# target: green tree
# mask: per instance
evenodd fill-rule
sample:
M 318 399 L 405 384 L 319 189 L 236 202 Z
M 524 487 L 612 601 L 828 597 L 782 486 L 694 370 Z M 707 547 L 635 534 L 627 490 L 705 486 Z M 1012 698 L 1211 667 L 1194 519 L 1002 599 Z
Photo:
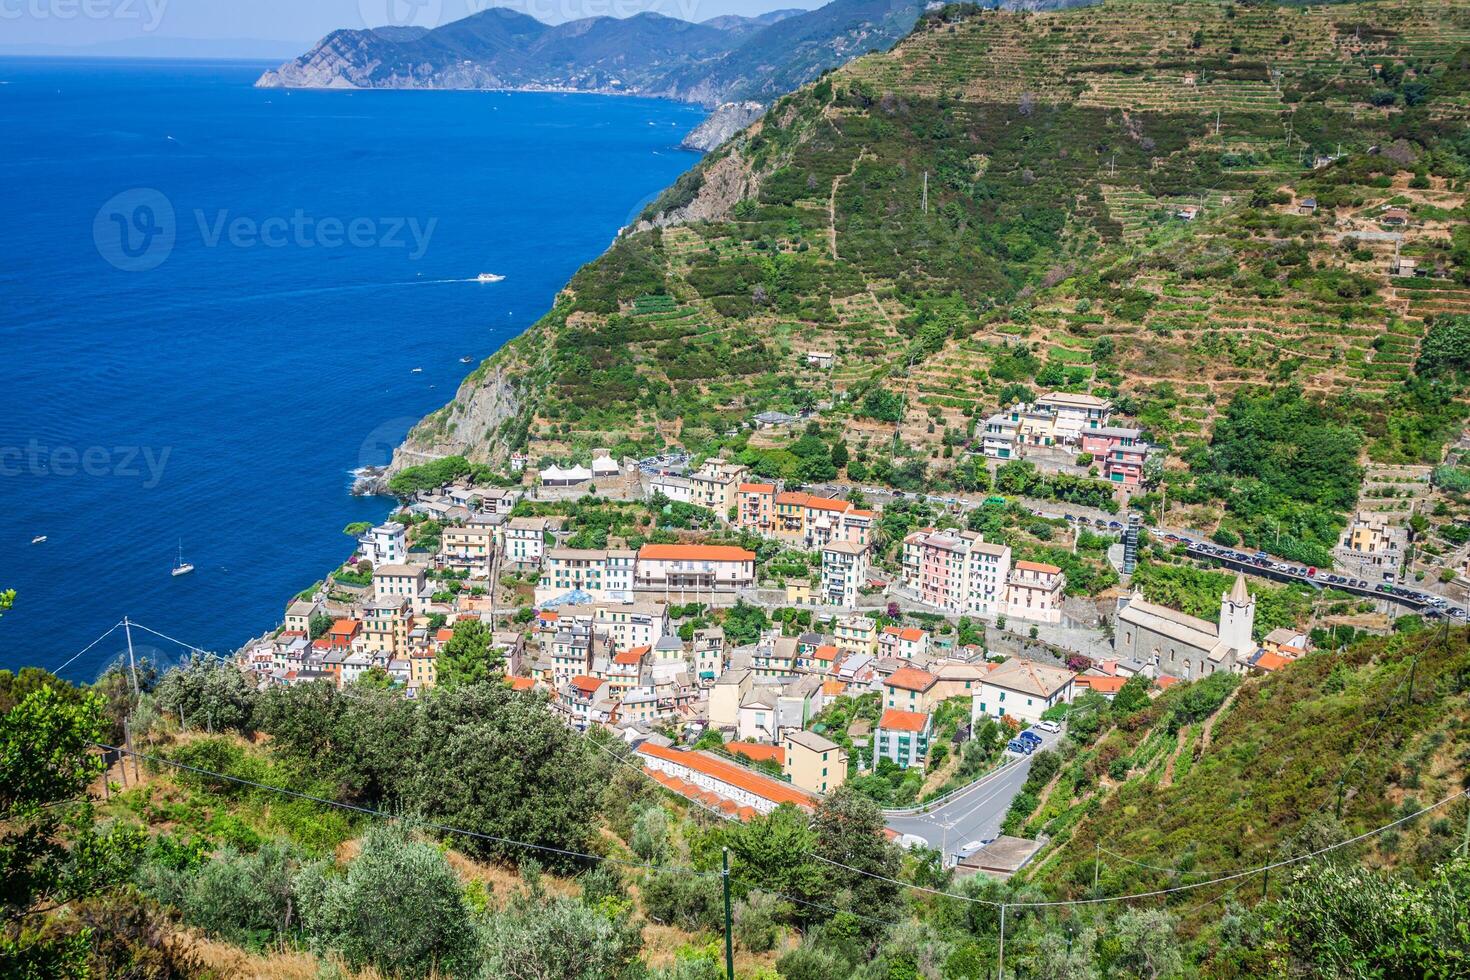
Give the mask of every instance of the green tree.
M 331 616 L 323 614 L 315 614 L 310 617 L 308 627 L 308 638 L 314 641 L 326 635 L 330 630 L 334 622 Z
M 18 977 L 72 976 L 85 974 L 88 945 L 86 930 L 64 935 L 43 934 L 32 926 L 38 917 L 122 881 L 131 871 L 142 848 L 141 834 L 128 826 L 99 831 L 92 823 L 92 804 L 86 788 L 104 771 L 103 761 L 93 746 L 104 730 L 102 697 L 90 693 L 68 700 L 49 687 L 32 692 L 0 718 L 0 874 L 0 975 Z
M 452 975 L 470 971 L 476 950 L 470 915 L 460 881 L 437 846 L 415 839 L 400 826 L 376 825 L 367 832 L 360 855 L 340 875 L 325 863 L 309 865 L 296 875 L 295 885 L 302 921 L 314 947 L 339 953 L 354 967 L 373 966 L 383 973 L 420 978 L 437 972 Z
M 1108 947 L 1113 965 L 1124 975 L 1150 980 L 1178 975 L 1182 967 L 1182 956 L 1175 933 L 1176 920 L 1167 912 L 1157 909 L 1128 909 L 1114 921 L 1111 933 L 1103 944 Z
M 595 825 L 595 808 L 602 783 L 592 766 L 587 744 L 549 711 L 544 697 L 516 693 L 501 684 L 485 684 L 436 692 L 417 706 L 406 745 L 392 746 L 392 733 L 382 739 L 384 758 L 392 751 L 413 759 L 403 784 L 392 787 L 394 800 L 418 807 L 427 818 L 458 827 L 473 828 L 486 834 L 575 851 L 585 851 Z M 488 840 L 468 839 L 462 845 L 477 856 L 507 859 L 522 857 L 522 850 Z M 547 862 L 569 867 L 566 861 L 548 856 Z M 384 695 L 402 705 L 403 699 Z
M 343 529 L 343 534 L 355 539 L 361 537 L 369 531 L 373 526 L 371 522 L 365 521 L 360 521 L 348 524 Z
M 901 866 L 899 851 L 884 835 L 884 821 L 878 805 L 845 784 L 820 801 L 815 814 L 816 854 L 832 863 L 823 863 L 824 889 L 831 904 L 877 919 L 888 919 L 896 916 L 900 908 L 900 886 L 880 879 L 896 879 Z
M 824 876 L 822 867 L 810 857 L 818 841 L 805 812 L 789 804 L 782 804 L 766 815 L 756 817 L 747 823 L 733 828 L 728 839 L 732 860 L 732 874 L 744 890 L 750 887 L 768 888 L 793 898 L 811 901 L 823 892 Z M 804 906 L 796 911 L 800 917 L 808 907 Z
M 1142 674 L 1136 674 L 1126 680 L 1115 696 L 1112 706 L 1113 712 L 1120 716 L 1129 715 L 1147 706 L 1149 702 L 1150 679 Z
M 182 718 L 184 724 L 210 731 L 235 731 L 246 733 L 252 730 L 255 706 L 260 696 L 247 675 L 232 664 L 197 655 L 165 673 L 155 692 L 158 708 L 176 719 Z
M 546 896 L 534 888 L 516 893 L 503 909 L 491 915 L 484 929 L 482 976 L 542 980 L 627 980 L 645 975 L 638 957 L 642 945 L 640 926 L 627 901 L 608 896 L 591 905 L 571 898 Z
M 503 670 L 504 657 L 491 651 L 493 638 L 490 628 L 478 618 L 462 618 L 455 623 L 451 637 L 438 657 L 437 666 L 437 683 L 446 688 L 485 683 Z
M 1329 863 L 1304 866 L 1295 871 L 1282 899 L 1268 915 L 1277 927 L 1270 947 L 1288 957 L 1292 974 L 1304 976 L 1463 977 L 1470 968 L 1470 940 L 1464 929 L 1470 907 L 1470 857 L 1459 857 L 1439 867 L 1424 881 L 1359 866 Z

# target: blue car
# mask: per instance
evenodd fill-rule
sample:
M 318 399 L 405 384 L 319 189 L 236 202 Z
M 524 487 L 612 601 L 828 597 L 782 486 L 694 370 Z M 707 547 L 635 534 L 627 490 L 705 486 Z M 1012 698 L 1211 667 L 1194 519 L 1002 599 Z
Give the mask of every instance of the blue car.
M 1022 738 L 1011 739 L 1007 746 L 1007 750 L 1020 754 L 1030 754 L 1034 751 L 1035 745 L 1031 742 Z
M 1023 740 L 1028 742 L 1035 746 L 1040 746 L 1044 740 L 1035 732 L 1029 729 L 1020 733 L 1017 737 L 1018 740 Z

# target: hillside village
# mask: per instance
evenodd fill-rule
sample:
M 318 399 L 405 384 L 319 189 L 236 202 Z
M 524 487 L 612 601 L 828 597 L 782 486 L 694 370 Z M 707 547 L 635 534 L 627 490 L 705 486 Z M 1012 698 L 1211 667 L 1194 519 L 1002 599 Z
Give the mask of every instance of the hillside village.
M 1017 556 L 1005 538 L 959 527 L 921 527 L 887 541 L 883 507 L 757 481 L 746 467 L 713 457 L 692 468 L 686 455 L 616 461 L 604 452 L 582 465 L 549 465 L 512 486 L 475 486 L 464 480 L 415 492 L 392 520 L 360 530 L 355 554 L 334 575 L 289 603 L 280 629 L 240 650 L 237 661 L 266 687 L 326 681 L 344 691 L 368 682 L 419 699 L 439 683 L 442 669 L 463 673 L 468 661 L 499 673 L 512 688 L 545 692 L 547 709 L 576 732 L 602 727 L 618 734 L 665 787 L 741 820 L 791 801 L 807 807 L 851 778 L 866 777 L 884 803 L 908 803 L 946 787 L 970 734 L 991 722 L 1006 750 L 992 755 L 990 766 L 1032 753 L 1040 742 L 1031 725 L 1053 729 L 1082 692 L 1113 698 L 1132 677 L 1155 694 L 1182 680 L 1275 671 L 1312 649 L 1301 625 L 1255 633 L 1256 601 L 1240 573 L 1211 622 L 1115 587 L 1109 635 L 1091 623 L 1091 656 L 1037 639 L 1041 630 L 1067 623 L 1067 573 L 1058 565 Z M 1057 396 L 1038 397 L 1014 437 L 1017 456 L 1033 447 L 1075 451 L 1118 434 L 1106 402 Z M 615 526 L 627 507 L 646 509 L 653 528 L 639 528 L 637 545 L 614 534 L 589 542 L 588 525 Z M 1119 567 L 1145 534 L 1136 520 L 1107 538 Z M 659 534 L 660 519 L 699 531 Z

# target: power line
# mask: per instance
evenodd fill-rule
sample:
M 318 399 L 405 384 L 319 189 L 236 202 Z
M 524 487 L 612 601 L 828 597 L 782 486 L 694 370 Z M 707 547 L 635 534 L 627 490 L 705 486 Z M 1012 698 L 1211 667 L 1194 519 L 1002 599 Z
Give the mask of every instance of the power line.
M 80 651 L 69 658 L 58 667 L 51 671 L 53 675 L 58 675 L 79 658 L 95 647 L 104 639 L 124 624 L 120 621 L 114 624 Z
M 158 757 L 95 741 L 89 744 L 104 750 L 127 754 L 155 765 L 164 765 L 331 807 L 390 820 L 399 819 L 392 814 L 371 808 L 333 800 L 206 769 L 163 757 Z M 603 861 L 648 870 L 661 870 L 717 878 L 720 874 L 681 866 L 663 866 L 626 861 L 614 857 L 590 854 L 552 846 L 526 842 L 423 820 L 422 825 L 439 831 L 497 843 L 592 861 Z

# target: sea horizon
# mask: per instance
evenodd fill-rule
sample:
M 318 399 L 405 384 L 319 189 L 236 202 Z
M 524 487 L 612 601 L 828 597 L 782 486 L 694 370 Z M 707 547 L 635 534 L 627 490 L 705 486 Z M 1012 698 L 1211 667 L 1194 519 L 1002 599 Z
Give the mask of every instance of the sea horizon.
M 254 89 L 256 60 L 0 56 L 0 177 L 27 192 L 1 239 L 14 259 L 0 274 L 10 302 L 0 321 L 8 356 L 0 410 L 12 435 L 0 445 L 0 496 L 14 516 L 0 540 L 0 587 L 18 590 L 17 606 L 0 621 L 0 667 L 58 666 L 124 616 L 188 643 L 223 653 L 279 624 L 286 602 L 351 554 L 343 525 L 386 517 L 391 500 L 350 496 L 351 470 L 384 463 L 411 424 L 448 401 L 472 366 L 537 320 L 576 268 L 597 256 L 642 205 L 698 159 L 677 144 L 706 114 L 699 107 L 664 100 L 583 93 L 440 92 L 411 102 L 398 90 Z M 65 677 L 87 680 L 123 649 L 117 634 L 67 667 Z M 172 236 L 160 260 L 158 236 L 145 241 L 135 222 L 171 210 Z M 183 648 L 134 636 L 144 654 L 169 663 Z M 169 575 L 180 549 L 194 574 Z M 507 277 L 494 285 L 472 281 L 486 271 Z

